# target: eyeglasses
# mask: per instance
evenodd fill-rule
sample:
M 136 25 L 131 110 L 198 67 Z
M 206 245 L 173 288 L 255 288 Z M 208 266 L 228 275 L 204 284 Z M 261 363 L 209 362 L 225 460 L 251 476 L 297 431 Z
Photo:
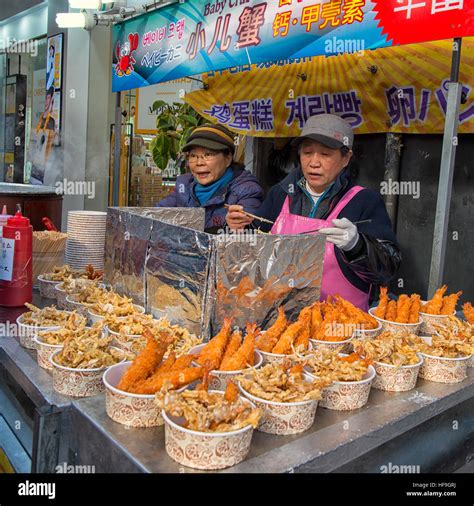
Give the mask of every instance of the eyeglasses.
M 190 153 L 188 156 L 188 161 L 191 163 L 196 163 L 200 157 L 204 160 L 202 161 L 208 162 L 213 160 L 217 157 L 219 153 L 217 152 L 205 152 L 204 154 L 200 155 L 194 153 Z

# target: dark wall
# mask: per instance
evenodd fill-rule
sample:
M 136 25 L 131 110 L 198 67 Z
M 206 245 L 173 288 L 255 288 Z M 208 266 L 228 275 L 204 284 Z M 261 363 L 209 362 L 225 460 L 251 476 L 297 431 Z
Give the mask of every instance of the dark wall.
M 391 290 L 394 294 L 419 292 L 423 299 L 427 297 L 431 255 L 442 144 L 442 135 L 403 135 L 402 142 L 400 181 L 420 182 L 420 198 L 416 199 L 411 195 L 399 195 L 396 231 L 402 250 L 403 260 L 400 270 L 391 285 Z M 460 135 L 457 150 L 450 213 L 444 282 L 448 284 L 448 292 L 463 291 L 461 302 L 474 301 L 474 256 L 473 252 L 474 230 L 474 135 Z M 384 177 L 385 143 L 385 134 L 357 135 L 351 169 L 354 180 L 361 185 L 380 192 L 380 184 Z

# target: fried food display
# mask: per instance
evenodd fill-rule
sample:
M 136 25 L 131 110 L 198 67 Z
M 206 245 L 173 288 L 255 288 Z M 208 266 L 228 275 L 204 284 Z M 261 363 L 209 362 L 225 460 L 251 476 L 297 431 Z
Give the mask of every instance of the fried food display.
M 463 312 L 466 319 L 471 325 L 474 325 L 474 308 L 471 303 L 466 303 L 461 307 L 463 308 Z
M 420 359 L 411 345 L 411 339 L 416 337 L 415 335 L 403 336 L 389 332 L 384 332 L 372 340 L 353 340 L 352 344 L 357 354 L 371 360 L 399 367 L 400 366 L 414 365 L 419 363 Z
M 462 293 L 462 291 L 445 296 L 447 289 L 447 285 L 442 285 L 435 293 L 432 299 L 427 302 L 422 308 L 421 311 L 424 313 L 434 315 L 452 315 L 456 310 L 456 306 L 459 298 Z
M 97 270 L 90 264 L 86 266 L 84 270 L 79 270 L 71 269 L 69 265 L 66 264 L 60 267 L 54 267 L 53 272 L 49 273 L 43 275 L 44 279 L 48 281 L 64 281 L 72 279 L 84 279 L 95 280 L 102 279 L 103 275 L 103 271 Z
M 321 378 L 317 380 L 309 380 L 304 377 L 303 368 L 302 364 L 293 365 L 286 358 L 283 364 L 274 363 L 268 364 L 261 368 L 242 375 L 237 378 L 243 388 L 248 392 L 256 397 L 273 402 L 297 402 L 321 399 L 321 390 L 332 382 L 329 378 Z
M 426 343 L 425 341 L 420 338 L 413 340 L 412 345 L 419 352 L 432 356 L 444 358 L 460 358 L 467 357 L 473 354 L 474 350 L 474 346 L 465 340 L 452 337 L 445 338 L 447 337 L 433 335 L 431 345 Z
M 205 372 L 203 367 L 191 367 L 191 361 L 196 358 L 190 354 L 177 358 L 174 352 L 170 353 L 167 358 L 163 360 L 166 351 L 176 338 L 165 331 L 155 335 L 146 327 L 143 332 L 148 342 L 143 351 L 139 353 L 122 377 L 116 388 L 131 393 L 152 395 L 157 392 L 166 384 L 178 389 L 201 378 Z
M 109 367 L 119 362 L 125 358 L 124 352 L 111 347 L 111 338 L 102 336 L 102 325 L 96 325 L 91 328 L 84 328 L 82 332 L 73 335 L 64 341 L 64 345 L 61 351 L 55 358 L 56 362 L 64 367 L 82 369 L 92 369 Z
M 446 319 L 443 319 L 443 322 L 432 324 L 438 334 L 445 339 L 451 339 L 464 341 L 474 345 L 474 326 L 457 318 L 453 314 Z
M 98 315 L 106 317 L 110 316 L 123 317 L 134 314 L 138 312 L 133 303 L 133 299 L 128 297 L 122 296 L 115 292 L 114 291 L 104 290 L 97 301 L 91 304 L 88 304 L 91 312 Z
M 261 335 L 257 341 L 256 346 L 259 350 L 266 352 L 271 352 L 273 348 L 277 343 L 279 339 L 288 326 L 288 321 L 287 321 L 283 307 L 278 307 L 278 315 L 276 320 L 274 324 L 270 327 Z
M 45 327 L 62 326 L 67 325 L 67 326 L 79 324 L 81 322 L 85 322 L 84 317 L 79 315 L 74 312 L 70 313 L 62 310 L 58 310 L 55 306 L 49 306 L 41 309 L 27 302 L 25 305 L 30 310 L 22 315 L 22 323 L 26 325 Z
M 421 302 L 421 297 L 417 294 L 413 294 L 409 296 L 405 294 L 400 295 L 397 301 L 389 299 L 386 287 L 380 287 L 380 300 L 378 305 L 373 314 L 377 317 L 388 321 L 405 324 L 418 323 L 420 318 Z
M 68 294 L 72 294 L 82 289 L 87 289 L 88 285 L 92 288 L 96 287 L 100 279 L 94 279 L 72 278 L 68 278 L 59 284 L 59 288 L 64 291 Z
M 347 340 L 351 337 L 356 329 L 375 329 L 378 325 L 377 321 L 370 315 L 357 308 L 352 304 L 341 297 L 336 295 L 325 302 L 317 302 L 312 307 L 311 330 L 312 338 L 317 340 L 334 342 Z
M 367 373 L 369 365 L 373 362 L 370 359 L 362 357 L 356 353 L 346 356 L 342 356 L 336 351 L 323 348 L 319 349 L 307 358 L 305 362 L 310 372 L 322 380 L 341 381 L 360 381 Z
M 188 429 L 201 432 L 213 432 L 217 433 L 235 431 L 251 425 L 256 428 L 262 416 L 262 410 L 253 407 L 238 396 L 238 391 L 233 383 L 229 382 L 225 393 L 211 393 L 206 390 L 186 390 L 180 393 L 171 391 L 156 396 L 156 401 L 159 407 L 165 410 L 169 416 L 184 418 L 183 426 Z

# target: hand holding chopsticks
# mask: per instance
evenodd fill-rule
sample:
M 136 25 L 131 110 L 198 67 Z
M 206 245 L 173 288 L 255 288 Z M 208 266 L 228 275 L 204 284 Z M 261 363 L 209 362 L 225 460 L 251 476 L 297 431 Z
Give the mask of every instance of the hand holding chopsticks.
M 267 219 L 263 218 L 257 216 L 242 210 L 238 212 L 240 212 L 246 216 L 250 218 L 255 219 L 264 223 L 272 224 L 273 226 L 274 222 Z M 224 204 L 224 207 L 228 209 L 231 207 L 230 205 L 226 204 Z

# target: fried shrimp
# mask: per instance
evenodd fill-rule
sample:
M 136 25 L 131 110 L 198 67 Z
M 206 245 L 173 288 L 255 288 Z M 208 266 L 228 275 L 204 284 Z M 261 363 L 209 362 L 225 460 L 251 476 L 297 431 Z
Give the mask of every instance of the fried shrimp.
M 265 352 L 270 352 L 277 343 L 279 339 L 285 330 L 287 328 L 288 324 L 283 307 L 278 307 L 278 316 L 274 324 L 263 334 L 261 336 L 258 340 L 256 346 L 259 349 Z
M 133 388 L 129 390 L 132 393 L 151 395 L 161 390 L 164 384 L 170 382 L 173 389 L 178 389 L 191 383 L 203 377 L 204 368 L 200 367 L 189 367 L 185 369 L 174 371 L 173 370 L 155 375 L 148 379 L 138 383 Z
M 208 342 L 201 352 L 197 362 L 203 366 L 208 359 L 212 363 L 213 369 L 218 369 L 223 357 L 231 332 L 232 318 L 225 318 L 223 327 L 217 335 Z
M 385 319 L 388 303 L 389 305 L 389 298 L 387 294 L 387 287 L 380 287 L 380 299 L 379 304 L 375 310 L 374 312 L 374 316 L 379 317 L 377 318 Z
M 299 333 L 303 330 L 304 324 L 302 321 L 297 321 L 291 324 L 287 328 L 283 333 L 277 343 L 272 350 L 272 353 L 281 354 L 287 354 L 291 353 L 293 344 L 299 335 Z
M 458 292 L 450 295 L 446 297 L 444 297 L 442 306 L 440 312 L 441 315 L 452 315 L 456 310 L 456 306 L 459 298 L 462 294 L 462 291 L 458 291 Z
M 412 294 L 410 298 L 411 303 L 410 307 L 409 318 L 408 323 L 418 323 L 419 321 L 419 314 L 421 307 L 420 295 L 416 294 Z
M 242 344 L 235 354 L 231 357 L 229 359 L 225 366 L 221 364 L 220 370 L 225 371 L 235 371 L 244 369 L 250 366 L 253 366 L 254 358 L 255 341 L 258 334 L 257 324 L 247 324 L 247 333 Z
M 474 308 L 470 302 L 466 303 L 462 306 L 464 315 L 467 320 L 470 324 L 474 325 Z
M 432 299 L 425 304 L 422 309 L 422 312 L 428 314 L 439 315 L 443 304 L 443 298 L 445 293 L 447 289 L 447 285 L 443 285 L 441 288 L 437 289 Z
M 229 362 L 234 355 L 240 347 L 242 343 L 242 333 L 238 330 L 233 333 L 227 346 L 225 350 L 223 358 L 220 367 L 221 370 L 225 370 Z

